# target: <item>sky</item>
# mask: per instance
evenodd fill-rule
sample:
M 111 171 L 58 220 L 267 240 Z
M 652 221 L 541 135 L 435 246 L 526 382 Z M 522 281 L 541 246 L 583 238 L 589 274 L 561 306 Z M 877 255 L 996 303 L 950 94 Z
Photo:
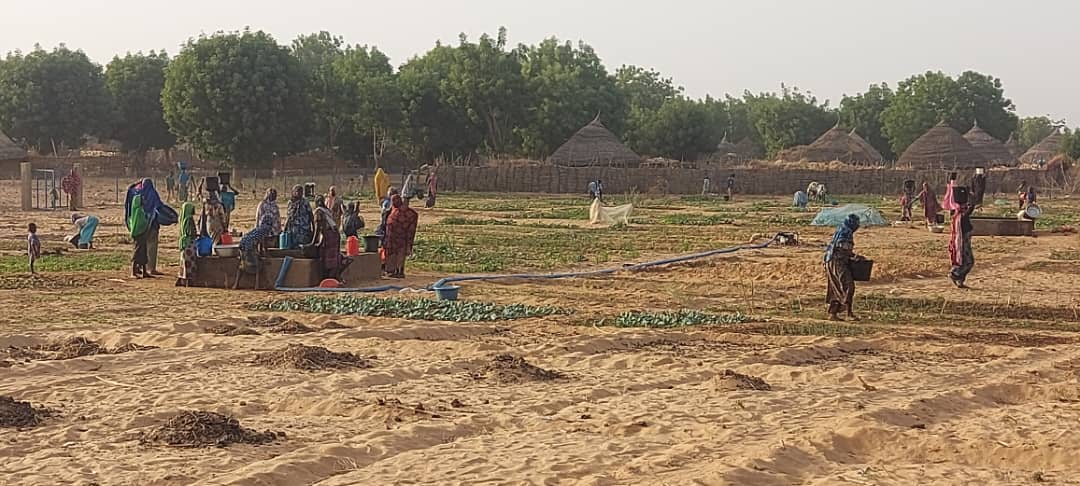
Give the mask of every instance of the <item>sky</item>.
M 20 2 L 0 18 L 0 52 L 31 49 L 36 42 L 47 48 L 63 43 L 86 52 L 94 60 L 105 65 L 115 54 L 162 48 L 175 55 L 186 40 L 201 33 L 244 29 L 265 30 L 285 45 L 298 35 L 325 30 L 344 37 L 348 43 L 378 46 L 397 65 L 431 48 L 437 40 L 454 44 L 462 31 L 472 38 L 507 27 L 511 44 L 534 43 L 551 36 L 573 41 L 582 40 L 594 47 L 611 72 L 625 63 L 651 67 L 672 78 L 693 97 L 779 90 L 781 83 L 808 91 L 836 106 L 843 95 L 861 93 L 870 83 L 887 82 L 891 86 L 910 75 L 935 69 L 953 75 L 973 70 L 999 77 L 1021 116 L 1046 115 L 1080 125 L 1080 102 L 1073 98 L 1076 80 L 1080 80 L 1080 31 L 1073 24 L 1080 15 L 1080 2 L 1065 0 L 1004 1 L 1000 0 L 704 0 L 624 1 L 608 0 L 306 0 L 182 0 L 41 0 Z

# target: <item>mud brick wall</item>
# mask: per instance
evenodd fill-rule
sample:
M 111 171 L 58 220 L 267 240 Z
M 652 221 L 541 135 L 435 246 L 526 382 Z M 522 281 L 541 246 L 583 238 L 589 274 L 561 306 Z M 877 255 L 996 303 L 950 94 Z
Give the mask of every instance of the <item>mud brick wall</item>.
M 899 194 L 904 180 L 927 181 L 937 188 L 943 188 L 948 178 L 948 172 L 938 170 L 852 169 L 848 170 L 812 169 L 749 168 L 720 170 L 641 168 L 576 168 L 549 166 L 529 166 L 525 167 L 445 167 L 440 169 L 439 186 L 442 191 L 559 193 L 566 194 L 585 194 L 589 180 L 601 179 L 607 193 L 623 193 L 631 191 L 659 194 L 700 194 L 705 176 L 711 179 L 713 192 L 719 192 L 724 188 L 728 175 L 735 174 L 737 193 L 760 195 L 790 195 L 814 181 L 825 183 L 833 194 Z M 1043 184 L 1045 172 L 1033 170 L 1011 170 L 988 172 L 988 192 L 1011 192 L 1024 180 L 1037 184 Z M 971 171 L 959 174 L 962 181 L 971 175 Z

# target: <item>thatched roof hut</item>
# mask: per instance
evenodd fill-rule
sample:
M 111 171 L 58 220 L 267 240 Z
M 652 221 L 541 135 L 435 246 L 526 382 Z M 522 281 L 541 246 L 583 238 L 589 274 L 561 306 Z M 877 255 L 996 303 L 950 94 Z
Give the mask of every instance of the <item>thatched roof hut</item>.
M 1055 132 L 1030 148 L 1030 149 L 1019 157 L 1020 162 L 1024 164 L 1035 164 L 1049 161 L 1061 152 L 1063 136 L 1060 132 Z
M 855 143 L 862 147 L 866 152 L 870 154 L 875 161 L 879 162 L 884 160 L 884 156 L 874 147 L 857 133 L 855 129 L 852 129 L 849 135 L 853 139 Z
M 559 165 L 575 167 L 594 166 L 604 166 L 637 167 L 642 158 L 622 143 L 614 134 L 603 125 L 598 117 L 577 132 L 548 158 L 549 162 Z
M 28 155 L 26 151 L 11 140 L 7 135 L 0 131 L 0 161 L 10 161 L 15 160 L 20 161 L 26 159 Z
M 825 162 L 838 161 L 846 163 L 866 163 L 881 162 L 881 155 L 871 148 L 867 150 L 868 145 L 864 140 L 862 145 L 847 132 L 836 126 L 826 132 L 809 145 L 794 147 L 783 151 L 778 155 L 781 160 L 793 162 L 801 161 L 814 162 Z
M 1015 138 L 1015 133 L 1012 133 L 1004 144 L 1004 145 L 1014 160 L 1014 161 L 1018 159 L 1023 152 L 1020 150 L 1019 145 Z
M 1011 165 L 1015 165 L 1015 158 L 1004 144 L 979 127 L 976 121 L 973 127 L 963 136 L 990 164 Z
M 726 132 L 722 139 L 718 144 L 715 150 L 707 156 L 707 160 L 712 161 L 723 161 L 740 158 L 739 150 L 737 146 L 729 141 Z
M 943 121 L 918 138 L 907 148 L 898 161 L 899 165 L 918 169 L 925 168 L 938 168 L 961 169 L 983 167 L 987 164 L 985 157 L 980 153 L 957 131 Z

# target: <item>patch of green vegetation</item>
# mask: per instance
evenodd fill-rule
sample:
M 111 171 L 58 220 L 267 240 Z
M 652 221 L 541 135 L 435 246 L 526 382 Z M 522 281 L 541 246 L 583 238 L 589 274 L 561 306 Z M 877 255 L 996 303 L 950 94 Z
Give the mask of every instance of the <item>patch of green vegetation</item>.
M 622 328 L 673 328 L 702 325 L 738 324 L 747 322 L 748 318 L 740 313 L 730 314 L 714 314 L 706 313 L 695 310 L 682 309 L 677 311 L 659 312 L 626 312 L 612 319 L 601 319 L 596 325 L 601 326 L 612 326 Z
M 575 207 L 554 208 L 545 210 L 525 212 L 515 216 L 524 219 L 551 219 L 574 220 L 584 220 L 588 219 L 588 214 L 589 208 L 585 206 Z
M 1066 261 L 1080 261 L 1080 251 L 1076 250 L 1052 250 L 1049 257 L 1051 260 Z
M 893 322 L 903 322 L 930 316 L 938 316 L 945 320 L 976 318 L 992 319 L 1004 327 L 1010 327 L 1004 320 L 1053 321 L 1057 324 L 1061 321 L 1078 321 L 1076 308 L 1039 306 L 1003 302 L 999 304 L 989 304 L 981 302 L 957 300 L 953 301 L 943 297 L 927 298 L 916 298 L 896 297 L 883 294 L 871 293 L 856 299 L 855 307 L 857 311 L 870 312 L 874 318 L 881 316 Z
M 445 237 L 440 239 L 418 238 L 414 245 L 413 254 L 408 258 L 419 267 L 430 270 L 457 273 L 488 272 L 500 271 L 506 268 L 508 263 L 504 253 L 477 246 L 465 246 L 449 238 Z
M 130 265 L 131 255 L 127 253 L 91 251 L 65 253 L 60 255 L 51 254 L 42 256 L 36 264 L 36 269 L 40 272 L 95 272 L 120 270 Z M 25 273 L 29 271 L 28 260 L 25 255 L 8 255 L 0 257 L 0 274 L 17 273 Z
M 1050 230 L 1064 226 L 1069 226 L 1076 227 L 1080 220 L 1074 212 L 1052 211 L 1048 211 L 1036 220 L 1036 229 L 1043 230 Z M 1007 217 L 1015 217 L 1016 212 L 1011 214 L 1006 214 Z
M 341 314 L 423 320 L 462 322 L 482 322 L 511 320 L 556 315 L 567 315 L 573 312 L 569 309 L 546 306 L 530 306 L 521 304 L 503 305 L 488 303 L 464 301 L 439 301 L 428 299 L 404 299 L 346 296 L 310 296 L 297 300 L 284 300 L 252 304 L 249 309 L 259 311 L 286 312 L 302 312 L 328 314 Z
M 750 326 L 747 330 L 753 333 L 777 336 L 818 336 L 841 337 L 851 337 L 871 334 L 881 329 L 857 325 L 829 322 L 814 322 L 812 323 L 769 323 Z
M 659 224 L 671 225 L 694 226 L 702 226 L 729 225 L 734 224 L 734 220 L 719 214 L 714 215 L 677 213 L 666 215 L 660 219 Z
M 450 217 L 442 219 L 441 224 L 449 225 L 468 226 L 512 226 L 516 224 L 513 220 L 503 220 L 491 218 L 486 219 L 482 218 Z

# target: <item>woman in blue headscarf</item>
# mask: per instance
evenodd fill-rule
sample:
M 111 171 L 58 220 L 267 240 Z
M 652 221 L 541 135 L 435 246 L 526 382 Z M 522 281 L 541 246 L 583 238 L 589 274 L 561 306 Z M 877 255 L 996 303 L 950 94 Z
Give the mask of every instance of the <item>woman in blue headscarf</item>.
M 149 225 L 144 236 L 147 256 L 146 269 L 150 275 L 163 275 L 156 267 L 158 252 L 160 225 L 170 226 L 177 223 L 178 215 L 175 210 L 164 204 L 151 179 L 145 178 L 129 186 L 125 206 L 125 220 L 129 219 L 132 211 L 132 203 L 135 196 L 140 196 L 141 204 Z
M 827 294 L 828 312 L 831 320 L 837 321 L 842 320 L 838 315 L 846 310 L 848 318 L 855 321 L 859 320 L 853 313 L 852 305 L 855 291 L 855 285 L 850 265 L 852 261 L 861 258 L 854 254 L 854 233 L 860 228 L 860 218 L 853 213 L 842 223 L 838 227 L 824 254 L 824 265 L 826 272 L 828 285 Z

